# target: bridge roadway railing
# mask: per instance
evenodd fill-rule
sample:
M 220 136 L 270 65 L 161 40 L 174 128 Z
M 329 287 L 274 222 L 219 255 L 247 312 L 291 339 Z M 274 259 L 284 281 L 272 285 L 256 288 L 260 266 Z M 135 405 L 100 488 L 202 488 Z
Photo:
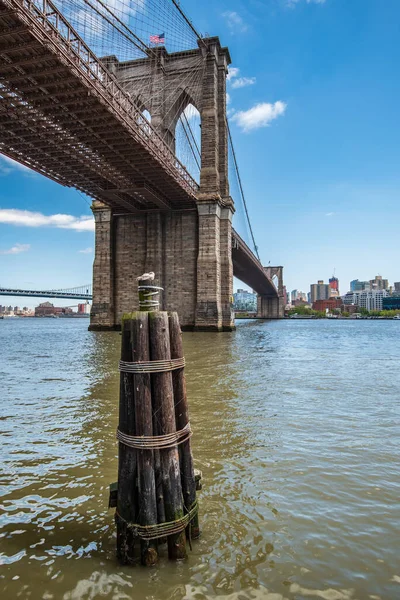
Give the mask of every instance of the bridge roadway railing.
M 69 292 L 65 290 L 27 290 L 7 288 L 0 288 L 0 296 L 30 297 L 45 298 L 72 299 L 92 300 L 92 294 L 81 293 L 74 291 Z
M 0 0 L 0 5 L 2 4 L 15 12 L 24 23 L 35 32 L 35 37 L 45 37 L 47 42 L 56 46 L 57 51 L 65 58 L 69 57 L 78 69 L 80 78 L 84 80 L 89 87 L 94 87 L 106 103 L 129 130 L 135 139 L 143 144 L 152 156 L 162 164 L 166 171 L 176 178 L 191 196 L 195 196 L 199 186 L 138 108 L 129 95 L 117 82 L 115 78 L 103 65 L 62 14 L 50 0 Z
M 259 294 L 274 297 L 278 297 L 278 291 L 273 281 L 268 278 L 263 266 L 256 256 L 236 231 L 232 229 L 232 252 L 234 275 L 236 277 L 248 285 Z

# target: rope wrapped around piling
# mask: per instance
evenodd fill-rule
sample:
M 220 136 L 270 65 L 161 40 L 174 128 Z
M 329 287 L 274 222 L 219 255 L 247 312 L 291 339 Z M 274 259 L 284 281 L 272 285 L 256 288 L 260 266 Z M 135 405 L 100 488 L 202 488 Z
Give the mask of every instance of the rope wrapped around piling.
M 198 503 L 195 501 L 188 513 L 176 520 L 169 522 L 159 523 L 152 525 L 143 526 L 138 524 L 127 522 L 117 511 L 115 514 L 115 518 L 116 522 L 120 521 L 122 523 L 129 529 L 131 530 L 134 537 L 138 537 L 147 540 L 152 540 L 168 536 L 179 533 L 184 530 L 198 513 Z
M 150 308 L 159 309 L 159 300 L 152 297 L 156 297 L 159 295 L 159 291 L 163 291 L 164 288 L 158 286 L 150 285 L 139 285 L 138 288 L 139 292 L 143 292 L 144 299 L 139 299 L 139 307 L 142 309 L 146 309 Z M 150 291 L 154 289 L 156 291 Z
M 189 422 L 182 430 L 180 430 L 169 434 L 154 436 L 134 436 L 122 433 L 118 428 L 117 431 L 117 439 L 123 444 L 132 448 L 152 450 L 153 449 L 167 449 L 181 444 L 189 440 L 192 435 L 192 431 Z
M 127 373 L 157 373 L 168 372 L 185 367 L 185 359 L 183 356 L 182 358 L 162 360 L 135 362 L 119 361 L 119 371 Z

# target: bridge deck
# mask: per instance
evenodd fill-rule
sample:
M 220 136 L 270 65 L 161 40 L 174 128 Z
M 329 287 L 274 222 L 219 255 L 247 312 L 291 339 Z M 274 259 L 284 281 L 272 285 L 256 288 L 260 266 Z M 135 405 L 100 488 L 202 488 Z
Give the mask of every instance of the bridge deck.
M 195 208 L 198 186 L 117 81 L 90 50 L 50 0 L 0 0 L 0 152 L 13 158 L 64 185 L 75 187 L 95 198 L 103 201 L 119 212 L 139 212 Z M 263 295 L 277 296 L 277 290 L 264 271 L 260 263 L 238 234 L 233 232 L 233 255 L 234 275 Z
M 116 208 L 131 212 L 190 207 L 194 206 L 198 186 L 161 138 L 142 115 L 138 108 L 49 0 L 0 0 L 0 151 L 64 185 L 72 186 Z
M 92 294 L 88 293 L 70 292 L 63 290 L 29 290 L 6 288 L 0 288 L 0 296 L 25 297 L 47 298 L 68 299 L 79 299 L 88 301 L 92 300 Z
M 237 232 L 232 230 L 232 255 L 234 276 L 260 294 L 265 296 L 278 297 L 278 292 L 273 282 L 268 277 L 259 261 L 255 255 L 250 249 Z

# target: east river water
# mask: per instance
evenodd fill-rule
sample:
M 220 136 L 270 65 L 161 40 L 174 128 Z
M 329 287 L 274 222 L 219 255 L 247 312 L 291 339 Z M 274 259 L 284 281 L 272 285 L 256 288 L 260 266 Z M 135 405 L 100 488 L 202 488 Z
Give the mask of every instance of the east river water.
M 234 334 L 183 334 L 196 466 L 203 471 L 203 490 L 200 495 L 202 535 L 185 563 L 171 563 L 163 556 L 157 569 L 121 568 L 115 561 L 115 530 L 112 510 L 107 509 L 109 484 L 117 479 L 117 430 L 119 333 L 88 333 L 86 320 L 0 320 L 0 430 L 1 436 L 0 599 L 60 600 L 123 599 L 153 600 L 292 600 L 320 598 L 327 600 L 396 600 L 400 598 L 400 474 L 399 451 L 400 425 L 400 321 L 321 321 L 240 322 Z

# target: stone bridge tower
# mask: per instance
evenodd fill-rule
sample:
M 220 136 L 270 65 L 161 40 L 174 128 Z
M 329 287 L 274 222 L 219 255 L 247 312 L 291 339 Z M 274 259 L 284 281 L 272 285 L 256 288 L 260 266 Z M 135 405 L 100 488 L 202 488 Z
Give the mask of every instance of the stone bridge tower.
M 266 266 L 264 270 L 268 278 L 272 281 L 276 281 L 277 284 L 278 296 L 267 296 L 259 294 L 257 300 L 257 315 L 259 318 L 272 319 L 283 318 L 285 306 L 284 297 L 283 270 L 283 266 Z
M 163 297 L 164 307 L 179 312 L 182 328 L 202 330 L 231 330 L 234 326 L 231 298 L 233 289 L 232 245 L 232 220 L 234 205 L 229 193 L 228 174 L 228 146 L 226 116 L 226 77 L 230 56 L 227 48 L 222 48 L 217 37 L 199 40 L 198 49 L 170 54 L 162 47 L 155 49 L 148 58 L 121 63 L 114 57 L 107 57 L 104 61 L 110 70 L 142 108 L 150 112 L 152 125 L 169 146 L 175 151 L 175 129 L 179 116 L 188 105 L 192 104 L 199 111 L 201 119 L 201 161 L 200 188 L 195 209 L 174 211 L 160 205 L 160 210 L 138 214 L 119 214 L 102 203 L 94 202 L 93 207 L 96 226 L 96 232 L 91 329 L 116 329 L 123 313 L 137 309 L 136 277 L 146 271 L 154 271 L 165 290 Z

